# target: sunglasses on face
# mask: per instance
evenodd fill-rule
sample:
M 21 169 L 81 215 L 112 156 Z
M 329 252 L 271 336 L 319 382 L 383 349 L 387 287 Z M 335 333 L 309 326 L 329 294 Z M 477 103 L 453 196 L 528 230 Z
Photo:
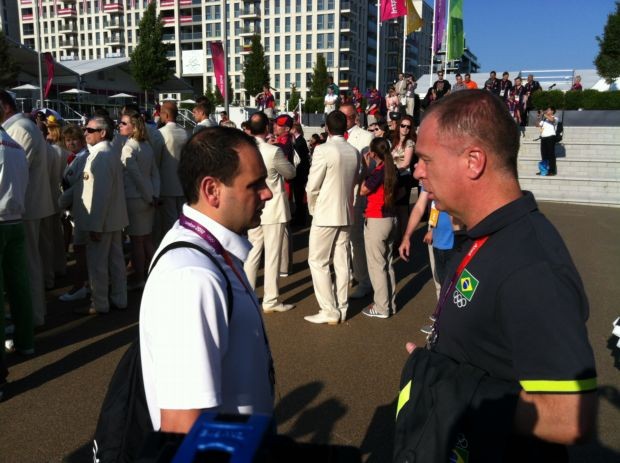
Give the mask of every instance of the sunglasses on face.
M 98 128 L 86 127 L 82 129 L 84 130 L 83 131 L 88 133 L 91 134 L 98 132 L 100 132 L 104 129 Z
M 401 124 L 400 127 L 406 129 L 411 129 L 411 125 Z
M 124 126 L 129 125 L 129 123 L 125 121 L 120 121 L 119 124 L 119 126 Z

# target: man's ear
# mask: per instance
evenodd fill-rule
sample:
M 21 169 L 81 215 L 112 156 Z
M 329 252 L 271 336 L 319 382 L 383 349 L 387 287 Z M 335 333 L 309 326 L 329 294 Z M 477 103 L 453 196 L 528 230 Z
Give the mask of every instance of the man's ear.
M 204 199 L 208 205 L 215 208 L 219 207 L 220 203 L 220 192 L 222 184 L 219 180 L 215 178 L 210 176 L 205 176 L 200 183 L 199 196 Z
M 480 177 L 486 168 L 487 162 L 487 156 L 486 151 L 482 148 L 478 146 L 473 146 L 468 148 L 466 153 L 467 159 L 467 174 L 470 179 L 476 179 Z

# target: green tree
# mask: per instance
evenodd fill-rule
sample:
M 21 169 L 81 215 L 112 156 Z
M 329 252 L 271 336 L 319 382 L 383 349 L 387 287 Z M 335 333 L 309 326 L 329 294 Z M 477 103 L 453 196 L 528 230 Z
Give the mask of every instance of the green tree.
M 0 88 L 6 88 L 16 85 L 18 74 L 20 69 L 10 52 L 10 46 L 6 37 L 4 31 L 0 30 L 0 63 L 3 63 L 0 67 Z
M 254 35 L 251 40 L 251 53 L 245 56 L 243 72 L 245 89 L 250 98 L 261 92 L 263 85 L 270 85 L 269 66 L 265 56 L 263 47 L 260 41 L 260 35 Z
M 313 69 L 313 72 L 311 88 L 311 95 L 315 97 L 324 97 L 328 83 L 328 76 L 326 63 L 325 58 L 323 54 L 317 54 L 317 61 Z
M 295 111 L 299 105 L 299 101 L 301 96 L 299 92 L 296 88 L 294 84 L 293 84 L 291 88 L 291 93 L 289 99 L 289 111 Z
M 606 26 L 605 27 L 603 37 L 596 36 L 600 48 L 600 51 L 594 62 L 596 66 L 598 73 L 610 83 L 615 79 L 620 77 L 620 2 L 616 2 L 616 12 L 609 14 Z
M 139 24 L 138 39 L 138 44 L 130 55 L 131 60 L 130 65 L 131 73 L 141 89 L 145 91 L 145 98 L 147 98 L 148 92 L 156 88 L 156 86 L 168 80 L 173 75 L 172 64 L 166 56 L 169 46 L 163 43 L 163 27 L 161 15 L 156 15 L 156 7 L 155 2 L 150 2 Z
M 223 105 L 224 103 L 224 99 L 222 94 L 220 91 L 218 86 L 216 85 L 213 93 L 214 97 L 214 101 L 216 105 Z M 228 79 L 228 87 L 229 103 L 231 103 L 234 95 L 231 79 L 229 74 Z
M 207 85 L 204 95 L 211 104 L 212 108 L 215 108 L 216 102 L 214 93 L 210 82 L 208 82 Z

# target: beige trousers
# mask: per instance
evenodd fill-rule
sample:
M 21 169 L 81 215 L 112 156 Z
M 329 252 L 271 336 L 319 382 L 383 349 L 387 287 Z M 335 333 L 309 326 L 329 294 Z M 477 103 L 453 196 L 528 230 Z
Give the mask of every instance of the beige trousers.
M 308 264 L 310 268 L 315 294 L 321 311 L 340 317 L 342 313 L 346 314 L 348 303 L 349 259 L 348 249 L 349 243 L 349 226 L 343 226 L 325 227 L 312 225 L 310 230 L 309 241 Z M 330 271 L 330 261 L 333 262 L 335 280 L 333 283 Z
M 396 288 L 395 276 L 393 264 L 393 248 L 395 239 L 396 223 L 396 218 L 392 217 L 386 218 L 367 218 L 364 230 L 365 248 L 368 267 L 368 271 L 374 294 L 374 304 L 377 311 L 385 314 L 394 313 L 396 312 L 395 300 Z
M 264 248 L 264 282 L 263 286 L 264 290 L 262 305 L 265 308 L 273 307 L 279 304 L 279 294 L 278 283 L 280 263 L 284 232 L 287 224 L 282 223 L 280 224 L 268 224 L 257 227 L 248 231 L 248 239 L 252 244 L 252 248 L 249 253 L 244 265 L 244 270 L 252 288 L 256 288 L 256 280 L 262 254 Z
M 101 233 L 101 241 L 94 241 L 89 237 L 86 247 L 87 255 L 87 261 L 92 299 L 92 306 L 99 312 L 109 312 L 110 302 L 120 308 L 127 308 L 127 290 L 125 261 L 123 252 L 121 231 Z

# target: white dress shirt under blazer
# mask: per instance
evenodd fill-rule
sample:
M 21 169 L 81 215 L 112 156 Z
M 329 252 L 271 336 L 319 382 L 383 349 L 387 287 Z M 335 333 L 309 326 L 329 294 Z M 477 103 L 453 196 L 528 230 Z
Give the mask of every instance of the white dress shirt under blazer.
M 77 221 L 83 224 L 83 231 L 104 232 L 111 232 L 121 230 L 128 225 L 128 220 L 124 190 L 123 167 L 118 153 L 112 150 L 110 141 L 102 141 L 89 148 L 90 153 L 86 161 L 83 173 L 83 182 L 77 183 L 80 203 L 74 209 Z
M 159 129 L 164 139 L 164 145 L 161 162 L 159 166 L 161 182 L 161 196 L 174 196 L 178 197 L 184 195 L 178 174 L 178 165 L 180 158 L 182 149 L 186 143 L 189 137 L 187 131 L 173 122 L 168 122 L 166 125 Z
M 14 141 L 21 145 L 25 152 L 29 166 L 29 180 L 26 192 L 24 220 L 35 220 L 50 216 L 54 213 L 54 206 L 51 193 L 49 180 L 47 143 L 40 129 L 27 117 L 20 112 L 10 117 L 2 125 Z
M 331 136 L 327 142 L 315 148 L 311 167 L 306 188 L 309 212 L 313 217 L 312 224 L 318 226 L 346 226 L 351 225 L 353 218 L 353 189 L 358 177 L 360 158 L 359 152 L 341 136 Z
M 284 179 L 289 180 L 295 177 L 296 173 L 295 167 L 286 158 L 282 150 L 278 146 L 267 143 L 264 139 L 256 138 L 259 149 L 267 170 L 267 176 L 266 183 L 273 195 L 272 199 L 267 201 L 261 215 L 261 225 L 284 223 L 288 222 L 291 218 L 290 208 L 284 185 Z

